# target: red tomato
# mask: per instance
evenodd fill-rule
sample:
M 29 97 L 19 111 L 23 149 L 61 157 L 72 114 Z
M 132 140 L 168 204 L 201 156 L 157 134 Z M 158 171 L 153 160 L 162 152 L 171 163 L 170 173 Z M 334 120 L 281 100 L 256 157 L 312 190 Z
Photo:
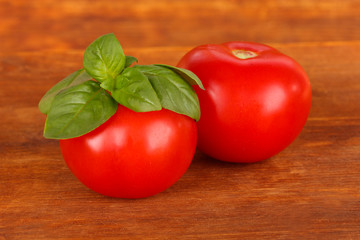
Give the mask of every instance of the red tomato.
M 197 86 L 195 89 L 198 95 L 202 112 L 201 118 L 198 124 L 198 146 L 200 150 L 212 157 L 220 160 L 232 162 L 254 162 L 267 159 L 283 150 L 298 136 L 304 126 L 310 111 L 311 101 L 311 88 L 307 75 L 299 64 L 289 57 L 266 45 L 246 42 L 229 42 L 219 45 L 205 45 L 197 47 L 189 52 L 180 60 L 178 67 L 184 68 L 193 71 L 202 81 L 206 91 L 202 91 Z
M 151 196 L 165 190 L 173 184 L 185 173 L 191 162 L 195 152 L 197 137 L 196 122 L 189 117 L 164 109 L 157 111 L 138 113 L 119 105 L 117 112 L 109 120 L 93 131 L 85 135 L 73 139 L 60 140 L 60 145 L 63 156 L 68 166 L 77 178 L 90 189 L 107 196 L 127 198 L 139 198 Z

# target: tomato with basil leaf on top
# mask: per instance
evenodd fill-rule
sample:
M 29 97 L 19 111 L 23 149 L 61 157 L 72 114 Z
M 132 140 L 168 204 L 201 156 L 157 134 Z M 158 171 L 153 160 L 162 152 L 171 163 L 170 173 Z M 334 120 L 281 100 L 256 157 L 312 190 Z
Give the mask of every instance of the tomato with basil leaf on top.
M 195 90 L 198 95 L 202 112 L 202 117 L 198 124 L 198 146 L 205 154 L 220 160 L 232 162 L 256 162 L 270 158 L 284 149 L 298 136 L 305 124 L 310 111 L 311 103 L 311 88 L 309 80 L 304 70 L 296 61 L 273 48 L 262 44 L 247 42 L 230 42 L 222 44 L 211 44 L 199 46 L 189 51 L 179 62 L 177 66 L 192 71 L 201 79 L 206 91 L 202 91 L 195 86 Z
M 196 122 L 200 117 L 200 109 L 198 99 L 192 85 L 196 84 L 203 88 L 200 80 L 190 71 L 172 66 L 160 64 L 146 65 L 136 65 L 137 59 L 133 57 L 125 55 L 121 46 L 114 34 L 107 34 L 96 39 L 85 51 L 83 61 L 84 68 L 74 72 L 51 88 L 40 101 L 39 106 L 40 111 L 47 115 L 44 130 L 44 137 L 52 139 L 59 139 L 62 154 L 66 163 L 76 177 L 89 188 L 106 196 L 126 198 L 138 198 L 149 197 L 165 190 L 175 183 L 185 172 L 189 166 L 194 156 L 197 140 L 197 129 Z

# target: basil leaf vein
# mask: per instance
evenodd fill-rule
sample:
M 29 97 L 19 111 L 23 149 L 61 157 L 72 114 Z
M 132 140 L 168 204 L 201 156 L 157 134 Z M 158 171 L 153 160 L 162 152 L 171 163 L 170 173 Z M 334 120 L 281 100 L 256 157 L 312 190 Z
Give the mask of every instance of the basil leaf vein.
M 86 69 L 81 69 L 77 71 L 76 71 L 69 75 L 65 78 L 52 87 L 51 89 L 47 91 L 40 101 L 38 106 L 40 111 L 45 114 L 49 112 L 51 105 L 56 95 L 61 91 L 65 89 L 70 87 L 75 86 L 84 82 L 92 79 L 92 77 L 84 70 Z
M 119 42 L 113 33 L 112 33 L 101 36 L 97 39 L 88 46 L 84 53 L 83 62 L 84 67 L 89 74 L 95 79 L 100 82 L 103 82 L 110 78 L 114 79 L 123 69 L 125 65 L 126 59 L 125 55 L 121 46 Z
M 136 65 L 132 67 L 137 69 L 147 76 L 150 82 L 157 94 L 160 100 L 162 107 L 175 112 L 186 115 L 198 121 L 200 118 L 200 107 L 198 98 L 194 90 L 190 84 L 182 77 L 173 71 L 167 68 L 162 66 L 152 65 Z
M 74 138 L 85 134 L 95 129 L 106 121 L 115 113 L 118 106 L 116 102 L 105 90 L 101 88 L 97 82 L 92 81 L 88 81 L 81 84 L 65 89 L 55 96 L 53 103 L 47 117 L 45 125 L 44 134 L 44 138 L 61 139 Z
M 119 103 L 137 112 L 141 112 L 161 110 L 161 104 L 159 99 L 156 93 L 148 79 L 145 75 L 138 70 L 134 68 L 126 68 L 115 80 L 115 87 L 112 93 L 113 98 Z
M 156 66 L 160 66 L 165 67 L 173 71 L 178 74 L 188 82 L 192 85 L 198 85 L 201 89 L 205 90 L 205 89 L 201 81 L 197 76 L 196 74 L 191 71 L 186 69 L 180 68 L 174 66 L 162 64 L 153 64 Z

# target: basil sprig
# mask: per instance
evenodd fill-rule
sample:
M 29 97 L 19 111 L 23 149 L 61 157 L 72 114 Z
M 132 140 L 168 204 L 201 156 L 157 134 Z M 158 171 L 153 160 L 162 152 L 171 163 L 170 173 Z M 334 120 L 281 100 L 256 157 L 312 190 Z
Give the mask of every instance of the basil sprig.
M 66 139 L 81 136 L 95 129 L 108 120 L 116 111 L 119 104 L 137 112 L 157 111 L 163 108 L 188 116 L 198 121 L 200 117 L 199 99 L 191 85 L 198 85 L 202 90 L 204 88 L 199 78 L 191 71 L 164 64 L 138 65 L 135 57 L 125 55 L 121 46 L 114 34 L 107 34 L 100 37 L 90 44 L 84 53 L 83 62 L 84 68 L 74 72 L 53 86 L 43 97 L 39 103 L 39 108 L 42 113 L 47 114 L 44 131 L 44 137 L 54 139 Z

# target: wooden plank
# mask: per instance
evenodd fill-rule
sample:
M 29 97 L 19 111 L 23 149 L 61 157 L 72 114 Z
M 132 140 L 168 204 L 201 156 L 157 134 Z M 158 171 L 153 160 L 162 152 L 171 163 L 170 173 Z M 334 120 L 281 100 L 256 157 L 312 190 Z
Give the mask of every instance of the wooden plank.
M 55 2 L 51 0 L 0 0 L 0 221 L 0 240 L 19 239 L 234 239 L 360 239 L 360 103 L 360 26 L 359 18 L 360 0 L 340 1 L 336 0 L 322 1 L 303 0 L 299 1 L 272 0 L 256 1 L 219 0 L 175 1 L 164 0 L 112 1 L 67 0 Z M 62 159 L 57 141 L 42 138 L 42 130 L 45 118 L 37 109 L 38 102 L 49 87 L 73 71 L 81 68 L 83 51 L 87 45 L 100 35 L 113 31 L 121 42 L 127 54 L 138 57 L 141 64 L 162 63 L 175 65 L 182 55 L 195 45 L 236 40 L 256 41 L 270 44 L 299 61 L 309 75 L 313 89 L 313 103 L 310 117 L 303 131 L 293 144 L 275 157 L 256 164 L 228 164 L 211 159 L 198 151 L 188 171 L 178 182 L 166 191 L 150 198 L 134 200 L 108 198 L 88 190 L 70 172 Z
M 96 38 L 105 33 L 114 32 L 125 47 L 174 46 L 193 46 L 208 43 L 218 43 L 233 40 L 265 42 L 341 41 L 356 40 L 360 39 L 359 15 L 360 1 L 356 0 L 341 1 L 337 0 L 322 1 L 304 0 L 299 1 L 271 0 L 260 1 L 222 0 L 211 1 L 205 0 L 188 1 L 150 0 L 139 0 L 135 2 L 128 0 L 115 1 L 111 0 L 98 1 L 80 0 L 75 1 L 71 0 L 56 1 L 48 0 L 18 0 L 14 1 L 0 0 L 0 37 L 1 41 L 0 51 L 38 50 L 45 49 L 83 49 Z

